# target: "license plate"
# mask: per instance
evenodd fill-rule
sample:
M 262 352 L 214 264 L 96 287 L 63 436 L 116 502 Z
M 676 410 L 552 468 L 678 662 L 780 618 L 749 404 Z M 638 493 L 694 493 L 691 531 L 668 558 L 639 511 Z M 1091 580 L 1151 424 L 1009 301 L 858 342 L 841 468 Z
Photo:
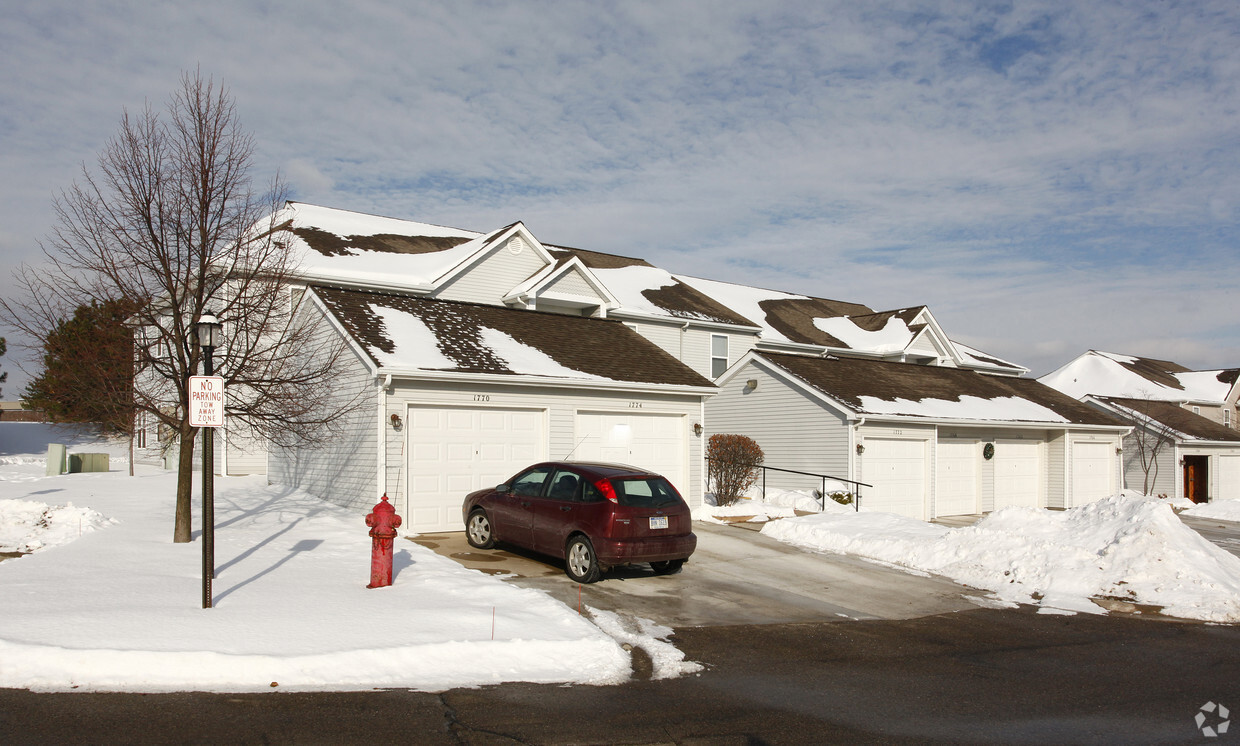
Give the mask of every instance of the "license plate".
M 650 529 L 667 529 L 669 525 L 668 522 L 668 517 L 664 516 L 651 516 L 649 519 Z

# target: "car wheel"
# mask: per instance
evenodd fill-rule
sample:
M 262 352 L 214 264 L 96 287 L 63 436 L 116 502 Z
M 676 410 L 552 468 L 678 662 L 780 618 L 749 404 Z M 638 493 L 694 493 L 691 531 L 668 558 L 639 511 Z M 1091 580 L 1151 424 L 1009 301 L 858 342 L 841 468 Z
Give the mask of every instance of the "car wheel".
M 591 543 L 588 539 L 582 536 L 576 536 L 570 540 L 565 555 L 567 575 L 574 581 L 585 584 L 596 582 L 602 573 Z
M 674 559 L 674 560 L 651 562 L 651 567 L 657 574 L 662 575 L 671 574 L 679 571 L 684 565 L 686 559 Z
M 467 541 L 473 547 L 481 549 L 492 549 L 495 544 L 492 528 L 488 517 L 482 509 L 475 509 L 469 516 L 467 523 Z

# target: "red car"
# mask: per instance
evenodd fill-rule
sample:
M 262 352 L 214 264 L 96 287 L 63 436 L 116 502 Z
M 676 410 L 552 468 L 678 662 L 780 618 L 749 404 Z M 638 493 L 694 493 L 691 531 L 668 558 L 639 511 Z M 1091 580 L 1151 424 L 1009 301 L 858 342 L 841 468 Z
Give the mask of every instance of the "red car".
M 637 468 L 613 464 L 577 462 L 547 462 L 531 466 L 499 486 L 469 494 L 462 507 L 469 544 L 483 550 L 503 542 L 566 560 L 566 574 L 579 583 L 593 583 L 610 567 L 649 562 L 657 574 L 677 572 L 697 547 L 689 508 L 674 486 L 660 475 Z

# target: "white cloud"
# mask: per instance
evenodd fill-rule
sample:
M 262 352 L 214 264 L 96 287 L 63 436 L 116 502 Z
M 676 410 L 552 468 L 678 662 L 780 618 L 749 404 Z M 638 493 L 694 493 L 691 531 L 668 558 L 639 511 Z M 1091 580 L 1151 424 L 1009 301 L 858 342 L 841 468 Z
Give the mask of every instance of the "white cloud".
M 544 241 L 640 256 L 678 272 L 860 302 L 881 309 L 928 303 L 951 336 L 1040 371 L 1091 347 L 1128 351 L 1125 342 L 1181 346 L 1189 366 L 1237 365 L 1240 332 L 1223 322 L 1234 313 L 1240 125 L 1235 109 L 1240 68 L 1240 11 L 1231 3 L 988 4 L 786 3 L 752 8 L 701 3 L 547 4 L 422 3 L 413 8 L 378 3 L 270 5 L 165 3 L 152 10 L 52 2 L 0 9 L 0 62 L 24 73 L 0 80 L 1 169 L 12 177 L 0 185 L 0 293 L 11 291 L 10 269 L 51 226 L 50 198 L 113 132 L 122 107 L 164 102 L 182 69 L 200 66 L 232 87 L 243 123 L 257 138 L 259 181 L 282 168 L 301 198 L 335 206 L 483 230 L 521 219 Z

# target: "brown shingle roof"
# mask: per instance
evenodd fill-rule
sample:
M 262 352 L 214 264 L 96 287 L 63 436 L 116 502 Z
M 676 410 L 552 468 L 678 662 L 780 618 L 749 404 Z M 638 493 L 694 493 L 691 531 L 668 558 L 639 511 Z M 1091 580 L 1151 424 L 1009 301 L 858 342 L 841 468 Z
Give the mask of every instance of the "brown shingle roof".
M 1190 372 L 1188 368 L 1174 362 L 1142 357 L 1133 357 L 1132 361 L 1113 358 L 1121 365 L 1131 371 L 1151 381 L 1171 388 L 1183 390 L 1184 386 L 1173 374 L 1177 373 Z
M 872 397 L 886 401 L 907 400 L 915 402 L 929 400 L 961 401 L 963 395 L 987 400 L 1015 397 L 1044 407 L 1074 424 L 1101 425 L 1124 425 L 1121 421 L 1032 379 L 985 375 L 971 370 L 849 358 L 819 357 L 763 352 L 761 356 L 821 392 L 859 412 L 867 412 L 861 397 Z
M 348 254 L 347 247 L 365 251 L 410 254 L 420 254 L 444 251 L 472 239 L 461 237 L 425 236 L 408 236 L 392 234 L 362 235 L 354 235 L 342 238 L 332 233 L 312 227 L 294 227 L 292 232 L 306 242 L 311 248 L 325 256 L 339 256 Z
M 393 339 L 373 307 L 394 309 L 418 317 L 436 337 L 438 352 L 455 363 L 455 367 L 435 369 L 467 373 L 519 375 L 540 373 L 512 369 L 506 361 L 482 341 L 482 329 L 492 329 L 508 335 L 516 341 L 542 353 L 561 366 L 588 375 L 616 381 L 662 385 L 712 387 L 712 383 L 645 338 L 616 321 L 400 295 L 317 287 L 313 289 L 343 326 L 364 346 L 377 365 L 376 350 L 391 355 L 408 356 L 412 367 L 417 367 L 417 350 L 408 349 L 408 340 Z
M 814 319 L 844 316 L 868 316 L 874 314 L 873 310 L 861 304 L 818 298 L 800 299 L 778 299 L 761 301 L 759 305 L 766 315 L 766 323 L 792 342 L 842 348 L 849 347 L 840 340 L 826 333 L 814 325 Z
M 1116 397 L 1097 397 L 1102 401 L 1137 412 L 1165 425 L 1193 439 L 1215 441 L 1229 441 L 1240 442 L 1240 432 L 1184 408 L 1174 402 Z

